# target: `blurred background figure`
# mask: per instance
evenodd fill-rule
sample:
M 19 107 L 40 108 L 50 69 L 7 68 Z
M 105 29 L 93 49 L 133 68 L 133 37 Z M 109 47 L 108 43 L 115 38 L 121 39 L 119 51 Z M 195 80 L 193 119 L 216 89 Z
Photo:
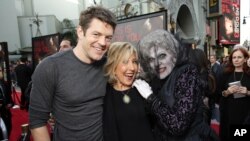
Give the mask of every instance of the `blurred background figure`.
M 10 134 L 11 128 L 12 130 L 11 114 L 10 109 L 12 105 L 10 99 L 10 97 L 9 99 L 6 92 L 6 88 L 3 77 L 3 71 L 1 66 L 0 69 L 0 140 L 8 139 Z
M 211 68 L 210 67 L 211 71 L 211 74 L 214 75 L 216 82 L 216 89 L 213 95 L 213 97 L 214 98 L 210 99 L 214 101 L 211 103 L 215 103 L 214 107 L 212 109 L 216 110 L 216 107 L 219 107 L 219 102 L 221 97 L 220 84 L 222 74 L 223 70 L 221 64 L 218 63 L 216 55 L 211 55 L 209 59 L 210 60 Z M 217 120 L 215 121 L 217 122 L 221 121 L 219 120 L 219 116 L 221 115 L 213 113 L 212 118 Z
M 65 32 L 62 36 L 60 44 L 59 52 L 61 51 L 65 51 L 70 49 L 74 49 L 73 48 L 76 44 L 76 38 L 75 40 L 76 36 L 75 38 L 76 35 L 74 33 L 70 32 Z
M 51 37 L 50 39 L 49 37 L 48 45 L 49 55 L 56 53 L 58 50 L 58 37 Z
M 215 107 L 214 107 L 215 105 L 214 96 L 216 88 L 216 81 L 214 76 L 211 72 L 210 65 L 209 67 L 209 62 L 206 55 L 204 51 L 198 48 L 191 50 L 189 56 L 190 62 L 197 66 L 201 79 L 201 81 L 200 82 L 203 90 L 202 93 L 203 97 L 203 101 L 206 106 L 205 111 L 204 109 L 204 114 L 206 121 L 210 124 L 212 117 L 212 113 Z
M 226 67 L 228 63 L 229 57 L 230 56 L 225 56 L 222 58 L 221 65 L 222 69 Z
M 69 50 L 73 48 L 71 43 L 70 39 L 66 39 L 66 38 L 62 40 L 60 44 L 59 53 L 61 51 L 65 51 Z
M 25 93 L 26 87 L 27 89 L 28 84 L 31 80 L 32 70 L 26 63 L 27 63 L 27 58 L 25 57 L 21 57 L 20 60 L 20 64 L 16 66 L 15 70 L 17 82 L 17 85 L 20 87 L 21 91 L 21 101 L 20 108 L 22 109 L 26 109 L 28 108 L 26 104 Z

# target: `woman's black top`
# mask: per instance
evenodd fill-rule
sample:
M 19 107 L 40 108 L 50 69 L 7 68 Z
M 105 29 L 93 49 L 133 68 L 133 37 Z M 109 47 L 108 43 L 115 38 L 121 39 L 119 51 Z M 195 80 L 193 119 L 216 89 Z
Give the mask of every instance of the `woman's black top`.
M 154 139 L 150 124 L 149 118 L 146 112 L 145 102 L 135 87 L 125 91 L 118 91 L 113 88 L 114 87 L 108 86 L 106 95 L 104 99 L 104 114 L 103 118 L 104 122 L 104 141 L 154 141 Z M 130 101 L 126 103 L 123 99 L 124 94 L 125 94 L 129 97 Z

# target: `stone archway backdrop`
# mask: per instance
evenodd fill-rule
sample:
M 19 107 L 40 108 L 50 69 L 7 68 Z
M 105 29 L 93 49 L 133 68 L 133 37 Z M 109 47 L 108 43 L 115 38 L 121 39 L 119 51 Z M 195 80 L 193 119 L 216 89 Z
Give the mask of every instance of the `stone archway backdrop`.
M 201 37 L 199 33 L 197 19 L 194 8 L 192 0 L 170 0 L 172 1 L 168 1 L 165 5 L 166 9 L 168 9 L 168 17 L 169 17 L 168 21 L 170 22 L 174 22 L 176 25 L 175 33 L 177 33 L 180 37 L 180 38 L 184 39 L 188 42 L 197 44 L 198 43 L 199 43 L 201 39 L 200 37 Z
M 168 14 L 167 18 L 167 22 L 168 30 L 173 33 L 177 33 L 181 38 L 186 40 L 190 43 L 193 43 L 197 45 L 202 49 L 204 44 L 206 35 L 206 24 L 207 0 L 120 0 L 122 1 L 117 1 L 113 3 L 108 3 L 107 1 L 103 1 L 103 6 L 105 6 L 115 13 L 118 19 L 131 18 L 124 16 L 124 10 L 127 4 L 131 5 L 133 10 L 135 14 L 130 17 L 137 16 L 148 14 L 154 12 L 161 11 L 162 9 L 166 9 Z

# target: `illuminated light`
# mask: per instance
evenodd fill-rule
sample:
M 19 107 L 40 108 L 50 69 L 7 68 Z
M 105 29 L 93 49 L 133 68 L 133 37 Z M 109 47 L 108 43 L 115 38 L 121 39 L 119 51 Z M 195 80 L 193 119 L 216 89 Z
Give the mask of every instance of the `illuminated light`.
M 75 4 L 79 4 L 79 1 L 77 0 L 65 0 L 67 1 Z

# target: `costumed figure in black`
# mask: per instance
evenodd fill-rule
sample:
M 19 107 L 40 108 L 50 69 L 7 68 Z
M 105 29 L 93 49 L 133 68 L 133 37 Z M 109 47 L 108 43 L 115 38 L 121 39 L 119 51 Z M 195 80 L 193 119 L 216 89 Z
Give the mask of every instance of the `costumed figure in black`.
M 213 140 L 218 140 L 217 136 L 204 119 L 203 115 L 204 107 L 202 91 L 202 87 L 200 84 L 200 76 L 197 67 L 189 62 L 188 52 L 189 48 L 184 45 L 180 45 L 174 36 L 166 30 L 155 30 L 142 38 L 139 44 L 139 56 L 141 65 L 144 72 L 144 77 L 146 77 L 152 87 L 153 91 L 146 85 L 146 81 L 140 79 L 135 81 L 133 85 L 137 88 L 140 93 L 147 101 L 150 106 L 152 112 L 156 118 L 156 122 L 154 132 L 160 141 L 190 141 Z

